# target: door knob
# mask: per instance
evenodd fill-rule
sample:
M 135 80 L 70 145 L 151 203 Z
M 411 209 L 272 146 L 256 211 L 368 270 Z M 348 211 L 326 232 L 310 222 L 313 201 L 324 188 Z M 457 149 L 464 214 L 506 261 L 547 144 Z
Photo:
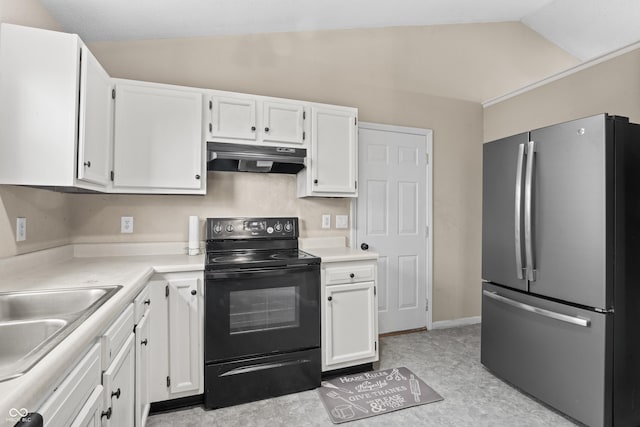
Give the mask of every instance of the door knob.
M 328 301 L 332 301 L 332 296 L 330 296 L 326 299 L 328 299 Z
M 110 406 L 107 411 L 103 411 L 101 414 L 101 418 L 103 417 L 107 417 L 105 418 L 110 419 L 112 414 L 112 409 Z
M 141 341 L 141 345 L 146 345 L 144 346 L 148 345 L 148 339 L 145 339 Z
M 115 396 L 118 400 L 121 394 L 121 390 L 119 387 L 116 392 L 112 392 L 111 395 L 111 397 L 114 397 Z
M 91 167 L 91 163 L 90 161 L 86 161 L 85 163 L 84 161 L 84 166 L 89 167 Z
M 355 276 L 355 274 L 354 273 L 350 273 L 349 276 L 349 277 L 353 279 Z
M 143 304 L 148 305 L 150 305 L 151 301 L 150 299 L 145 299 L 147 300 L 144 300 Z
M 361 249 L 364 250 L 368 250 L 369 246 L 367 243 L 362 243 L 361 245 Z

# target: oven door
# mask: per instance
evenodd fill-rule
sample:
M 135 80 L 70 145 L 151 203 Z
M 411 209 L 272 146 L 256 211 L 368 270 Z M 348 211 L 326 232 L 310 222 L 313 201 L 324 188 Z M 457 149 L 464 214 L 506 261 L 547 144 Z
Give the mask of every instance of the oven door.
M 320 347 L 320 312 L 319 308 L 320 288 L 319 264 L 253 269 L 243 269 L 207 272 L 205 295 L 205 359 L 208 363 L 250 356 Z

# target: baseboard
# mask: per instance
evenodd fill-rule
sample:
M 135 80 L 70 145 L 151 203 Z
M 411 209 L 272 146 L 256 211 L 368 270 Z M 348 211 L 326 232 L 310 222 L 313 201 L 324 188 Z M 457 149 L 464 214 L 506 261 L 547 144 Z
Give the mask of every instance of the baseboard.
M 481 323 L 481 316 L 475 316 L 473 317 L 469 317 L 450 320 L 446 320 L 433 322 L 432 326 L 432 330 L 450 328 L 469 325 Z

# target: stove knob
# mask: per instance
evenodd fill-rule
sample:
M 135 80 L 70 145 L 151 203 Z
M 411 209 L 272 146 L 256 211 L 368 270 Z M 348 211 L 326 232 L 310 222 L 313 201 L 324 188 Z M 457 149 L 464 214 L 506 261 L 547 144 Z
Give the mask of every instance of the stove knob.
M 284 230 L 287 232 L 291 232 L 293 227 L 292 228 L 292 224 L 290 222 L 286 222 L 284 226 Z
M 266 230 L 268 234 L 272 234 L 274 230 L 274 228 L 272 227 L 268 227 Z
M 222 227 L 219 223 L 215 225 L 214 225 L 213 229 L 214 233 L 219 234 L 221 231 L 222 233 Z
M 279 222 L 277 222 L 274 227 L 276 232 L 281 232 L 283 228 L 282 224 Z
M 234 230 L 234 229 L 233 225 L 230 224 L 226 226 L 226 231 L 229 232 L 233 232 Z

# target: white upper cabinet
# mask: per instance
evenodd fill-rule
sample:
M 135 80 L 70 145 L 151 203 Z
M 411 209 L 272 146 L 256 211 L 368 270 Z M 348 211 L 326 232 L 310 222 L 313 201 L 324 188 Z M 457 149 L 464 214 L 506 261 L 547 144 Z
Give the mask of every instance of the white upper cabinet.
M 106 189 L 111 147 L 111 83 L 109 77 L 76 35 L 2 23 L 0 27 L 0 162 L 0 184 L 7 184 L 62 187 L 77 187 L 100 191 Z
M 79 122 L 78 161 L 78 179 L 106 186 L 109 182 L 111 159 L 111 150 L 113 115 L 113 106 L 112 93 L 113 85 L 110 77 L 89 50 L 83 44 L 81 58 L 80 95 L 80 101 Z
M 311 109 L 311 152 L 308 156 L 307 167 L 298 174 L 298 196 L 357 197 L 357 110 L 353 108 L 313 105 Z
M 255 140 L 257 131 L 256 116 L 256 100 L 244 97 L 222 96 L 213 96 L 209 103 L 210 116 L 209 131 L 211 137 L 215 139 L 221 138 L 228 139 Z
M 263 126 L 261 130 L 263 133 L 263 141 L 299 144 L 303 144 L 306 138 L 306 133 L 304 129 L 304 120 L 306 116 L 304 105 L 300 103 L 268 101 L 266 100 L 262 102 L 263 122 Z
M 205 145 L 203 137 L 203 96 L 201 92 L 175 86 L 120 80 L 116 80 L 113 186 L 115 192 L 182 194 L 204 194 L 206 190 L 206 182 Z

